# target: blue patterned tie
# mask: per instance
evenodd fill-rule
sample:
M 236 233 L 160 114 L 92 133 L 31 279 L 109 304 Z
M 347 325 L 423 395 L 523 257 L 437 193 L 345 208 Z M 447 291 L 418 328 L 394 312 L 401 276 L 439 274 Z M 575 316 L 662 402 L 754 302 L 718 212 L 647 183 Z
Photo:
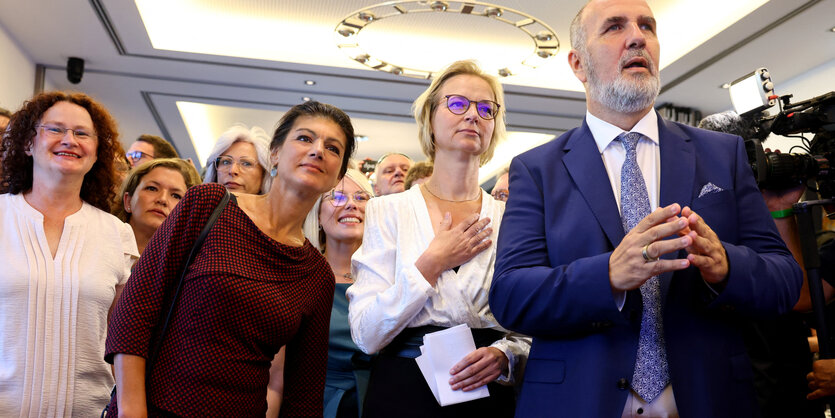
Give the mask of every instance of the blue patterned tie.
M 631 387 L 643 400 L 650 402 L 662 392 L 669 381 L 669 375 L 663 330 L 663 320 L 659 276 L 653 276 L 640 287 L 643 304 L 643 310 L 636 363 Z M 621 214 L 624 230 L 627 234 L 645 217 L 652 212 L 644 179 L 637 161 L 637 144 L 642 135 L 634 132 L 622 133 L 618 138 L 623 144 L 626 154 L 621 173 Z

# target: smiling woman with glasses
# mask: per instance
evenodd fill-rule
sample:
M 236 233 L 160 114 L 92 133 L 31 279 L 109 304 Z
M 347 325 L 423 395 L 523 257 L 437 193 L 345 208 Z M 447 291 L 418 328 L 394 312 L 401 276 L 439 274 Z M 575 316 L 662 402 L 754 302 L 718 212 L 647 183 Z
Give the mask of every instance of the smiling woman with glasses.
M 0 416 L 98 416 L 107 400 L 114 381 L 110 368 L 103 360 L 107 321 L 111 310 L 128 279 L 132 263 L 139 256 L 131 227 L 108 213 L 114 200 L 117 177 L 114 156 L 123 154 L 115 123 L 105 108 L 86 95 L 78 93 L 49 92 L 37 95 L 25 103 L 13 116 L 0 144 L 3 174 L 0 184 L 0 265 L 0 325 Z
M 518 380 L 530 343 L 529 339 L 510 333 L 498 324 L 489 309 L 487 291 L 490 287 L 496 250 L 495 242 L 504 207 L 478 186 L 478 168 L 489 161 L 498 142 L 504 135 L 503 92 L 500 84 L 471 61 L 458 61 L 440 73 L 413 105 L 423 150 L 435 167 L 427 182 L 401 193 L 371 200 L 366 209 L 364 242 L 352 257 L 357 282 L 347 290 L 350 324 L 354 342 L 366 353 L 381 353 L 373 364 L 363 413 L 364 417 L 388 417 L 406 411 L 413 416 L 469 416 L 510 417 L 514 411 L 514 389 L 508 386 Z M 477 349 L 461 359 L 453 368 L 449 376 L 453 390 L 470 391 L 486 384 L 490 386 L 491 397 L 440 408 L 413 359 L 419 354 L 424 334 L 467 323 L 472 329 Z
M 256 126 L 250 129 L 242 125 L 235 125 L 223 133 L 218 139 L 207 161 L 204 183 L 220 183 L 233 193 L 264 194 L 268 191 L 272 177 L 268 175 L 269 157 L 269 137 L 264 130 Z
M 309 213 L 304 226 L 305 235 L 324 255 L 335 274 L 335 288 L 329 330 L 328 369 L 326 377 L 324 396 L 324 418 L 362 416 L 362 407 L 369 371 L 371 357 L 360 351 L 351 339 L 348 317 L 348 304 L 345 294 L 346 290 L 354 281 L 351 265 L 351 256 L 362 243 L 366 204 L 374 195 L 371 185 L 365 176 L 358 170 L 349 167 L 343 180 L 330 192 L 325 193 Z

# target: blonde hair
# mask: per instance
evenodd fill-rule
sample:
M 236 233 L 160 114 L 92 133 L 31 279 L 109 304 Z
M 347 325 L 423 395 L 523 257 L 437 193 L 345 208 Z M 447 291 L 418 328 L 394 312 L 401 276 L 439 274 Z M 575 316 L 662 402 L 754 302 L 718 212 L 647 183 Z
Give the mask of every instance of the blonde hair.
M 494 130 L 488 148 L 480 156 L 480 166 L 486 164 L 492 157 L 497 145 L 506 136 L 505 107 L 503 89 L 499 81 L 494 77 L 486 73 L 472 60 L 462 60 L 453 63 L 437 74 L 428 88 L 413 103 L 412 110 L 419 129 L 419 138 L 424 154 L 428 157 L 430 162 L 434 162 L 435 152 L 435 146 L 432 128 L 432 117 L 439 104 L 439 92 L 443 84 L 449 79 L 458 75 L 471 75 L 479 77 L 488 83 L 494 95 L 494 99 L 499 105 L 499 110 L 494 119 Z
M 325 235 L 320 226 L 319 215 L 321 204 L 324 194 L 316 201 L 313 207 L 307 215 L 303 225 L 303 232 L 305 236 L 317 250 L 324 253 L 325 247 Z M 369 181 L 362 172 L 353 168 L 347 168 L 344 178 L 349 179 L 359 186 L 361 190 L 367 193 L 371 196 L 375 196 L 373 189 Z

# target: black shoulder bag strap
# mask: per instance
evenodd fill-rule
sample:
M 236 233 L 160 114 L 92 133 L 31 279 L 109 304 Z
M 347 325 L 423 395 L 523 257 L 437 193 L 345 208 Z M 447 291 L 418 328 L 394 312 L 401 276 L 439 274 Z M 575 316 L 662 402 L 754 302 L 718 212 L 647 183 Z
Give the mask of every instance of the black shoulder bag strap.
M 150 370 L 158 355 L 171 318 L 175 309 L 180 292 L 188 269 L 193 259 L 200 249 L 205 239 L 230 200 L 234 198 L 227 189 L 224 195 L 209 217 L 207 222 L 200 234 L 194 243 L 189 254 L 184 263 L 180 272 L 180 276 L 174 293 L 163 325 L 154 345 L 151 349 L 146 364 L 146 376 L 150 376 Z M 111 402 L 116 398 L 116 386 L 114 385 L 111 394 Z M 101 416 L 103 418 L 107 416 L 109 412 L 107 406 L 103 410 Z
M 158 336 L 155 344 L 150 353 L 146 367 L 146 372 L 149 376 L 150 368 L 156 360 L 171 319 L 173 315 L 188 269 L 210 231 L 232 197 L 230 192 L 226 190 L 224 195 L 218 205 L 211 214 L 207 222 L 192 247 L 190 252 L 183 265 L 177 285 L 171 301 L 171 304 Z

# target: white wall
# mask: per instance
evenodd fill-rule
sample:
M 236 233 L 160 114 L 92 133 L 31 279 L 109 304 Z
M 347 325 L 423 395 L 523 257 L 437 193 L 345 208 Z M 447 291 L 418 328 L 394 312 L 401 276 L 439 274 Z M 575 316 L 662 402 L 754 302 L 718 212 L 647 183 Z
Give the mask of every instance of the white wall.
M 14 112 L 27 99 L 31 97 L 34 91 L 35 75 L 35 64 L 26 52 L 22 50 L 6 29 L 0 24 L 0 106 Z

